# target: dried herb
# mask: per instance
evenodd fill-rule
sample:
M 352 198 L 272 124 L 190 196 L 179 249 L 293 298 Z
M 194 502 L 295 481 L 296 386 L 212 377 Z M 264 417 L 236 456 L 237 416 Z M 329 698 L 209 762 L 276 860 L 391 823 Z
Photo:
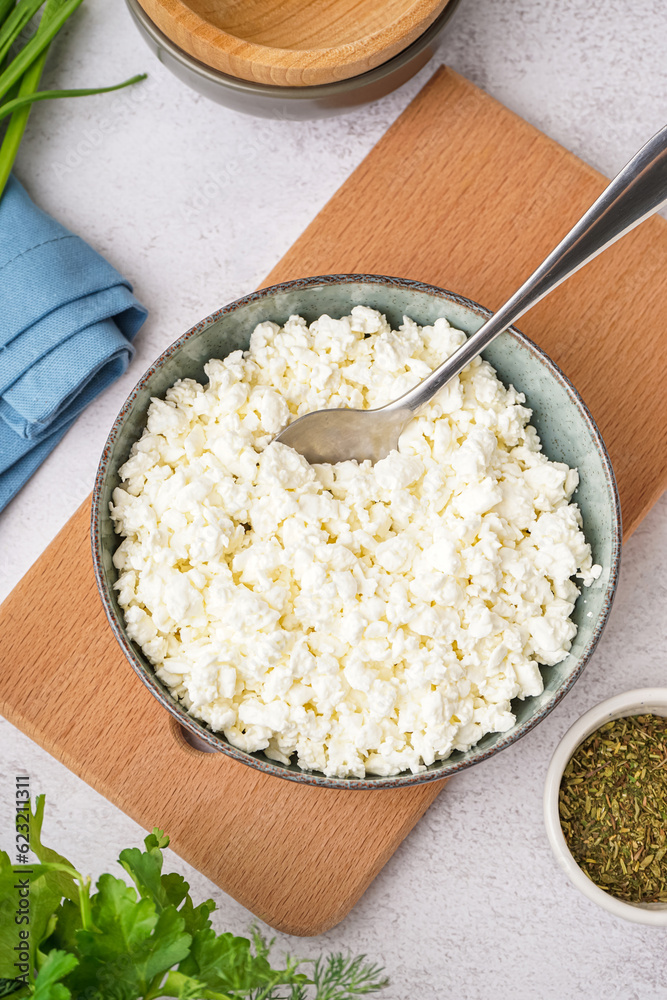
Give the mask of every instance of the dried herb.
M 565 769 L 560 788 L 559 803 L 561 826 L 570 851 L 581 868 L 595 884 L 620 899 L 634 903 L 667 902 L 667 719 L 653 714 L 619 719 L 605 724 L 580 745 Z

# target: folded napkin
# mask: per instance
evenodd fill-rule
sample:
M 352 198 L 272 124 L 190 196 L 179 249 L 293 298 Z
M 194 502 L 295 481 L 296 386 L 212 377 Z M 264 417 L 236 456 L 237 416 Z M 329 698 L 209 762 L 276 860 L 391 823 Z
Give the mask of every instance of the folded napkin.
M 132 287 L 103 257 L 41 210 L 34 204 L 16 178 L 11 177 L 0 202 L 0 511 L 6 505 L 49 454 L 87 404 L 125 371 L 135 351 L 131 342 L 148 314 L 132 295 Z

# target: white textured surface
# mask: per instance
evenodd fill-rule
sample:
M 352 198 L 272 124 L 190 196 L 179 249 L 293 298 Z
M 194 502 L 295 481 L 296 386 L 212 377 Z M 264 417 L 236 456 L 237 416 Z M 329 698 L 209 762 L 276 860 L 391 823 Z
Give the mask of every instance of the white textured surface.
M 45 79 L 46 86 L 82 86 L 114 82 L 146 67 L 151 80 L 132 91 L 36 108 L 16 169 L 38 203 L 101 250 L 135 285 L 138 296 L 152 309 L 131 370 L 83 415 L 43 467 L 0 517 L 0 596 L 5 596 L 90 490 L 105 435 L 130 387 L 152 359 L 192 323 L 256 285 L 427 79 L 430 69 L 380 104 L 345 117 L 313 123 L 260 121 L 235 115 L 192 94 L 157 64 L 143 45 L 120 2 L 89 1 L 53 48 Z M 541 791 L 550 752 L 569 724 L 592 704 L 626 688 L 664 684 L 667 533 L 667 503 L 660 502 L 625 548 L 623 573 L 612 620 L 584 676 L 560 708 L 517 746 L 454 779 L 345 921 L 318 941 L 278 940 L 308 956 L 327 946 L 362 950 L 386 964 L 393 981 L 386 1000 L 487 1000 L 654 1000 L 667 996 L 667 960 L 663 933 L 616 921 L 574 892 L 551 858 L 542 826 Z M 662 0 L 463 0 L 442 51 L 443 59 L 600 170 L 612 174 L 665 119 L 667 10 Z M 82 870 L 96 874 L 112 866 L 119 849 L 142 838 L 140 828 L 4 721 L 0 726 L 0 842 L 7 843 L 14 772 L 27 768 L 35 791 L 48 793 L 47 841 L 72 856 Z M 248 925 L 249 913 L 172 855 L 169 863 L 188 874 L 196 897 L 212 894 L 220 904 L 219 926 L 239 931 Z

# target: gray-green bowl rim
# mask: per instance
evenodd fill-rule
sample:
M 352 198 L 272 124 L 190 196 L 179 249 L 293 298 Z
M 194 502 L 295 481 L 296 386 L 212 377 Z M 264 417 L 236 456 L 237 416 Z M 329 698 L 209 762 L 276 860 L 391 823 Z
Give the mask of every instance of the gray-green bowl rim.
M 200 61 L 172 41 L 148 16 L 137 0 L 125 0 L 132 14 L 141 24 L 145 31 L 177 61 L 189 70 L 214 83 L 229 89 L 251 94 L 294 100 L 311 100 L 341 94 L 377 82 L 407 64 L 433 40 L 453 15 L 461 0 L 451 0 L 432 24 L 406 48 L 378 66 L 362 74 L 325 84 L 296 87 L 266 84 L 241 79 L 215 69 Z
M 590 639 L 582 653 L 576 668 L 543 708 L 509 735 L 468 760 L 444 761 L 438 769 L 415 774 L 407 773 L 389 777 L 333 778 L 317 772 L 293 772 L 267 760 L 261 760 L 226 743 L 169 697 L 153 670 L 144 666 L 124 632 L 111 601 L 103 566 L 100 524 L 100 506 L 106 472 L 118 430 L 133 406 L 137 393 L 160 366 L 187 341 L 212 325 L 225 315 L 245 305 L 272 294 L 324 284 L 373 283 L 436 295 L 487 318 L 493 313 L 472 300 L 440 287 L 410 279 L 368 274 L 332 274 L 295 279 L 262 288 L 228 304 L 197 323 L 167 348 L 146 371 L 131 392 L 113 424 L 100 459 L 93 492 L 91 514 L 91 548 L 96 581 L 106 615 L 115 636 L 131 666 L 151 692 L 176 720 L 198 740 L 236 760 L 261 771 L 290 781 L 341 790 L 369 790 L 412 786 L 445 779 L 492 756 L 516 742 L 528 733 L 556 707 L 576 682 L 592 655 L 607 622 L 616 591 L 620 564 L 622 537 L 621 507 L 613 468 L 599 428 L 576 388 L 544 351 L 513 326 L 507 331 L 540 360 L 566 391 L 578 409 L 598 447 L 612 501 L 614 527 L 609 578 L 601 611 Z

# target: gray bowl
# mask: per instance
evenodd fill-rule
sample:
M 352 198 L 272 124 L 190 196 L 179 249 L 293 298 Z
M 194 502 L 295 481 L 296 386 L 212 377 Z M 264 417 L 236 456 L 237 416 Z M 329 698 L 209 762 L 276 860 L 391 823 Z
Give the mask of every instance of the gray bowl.
M 452 0 L 425 32 L 404 50 L 375 69 L 351 78 L 323 85 L 299 87 L 277 86 L 247 81 L 216 70 L 199 61 L 170 40 L 147 15 L 137 0 L 125 0 L 143 38 L 161 62 L 184 83 L 205 97 L 239 112 L 259 117 L 292 120 L 304 120 L 334 116 L 378 100 L 402 85 L 419 71 L 434 55 L 440 41 L 441 33 L 461 0 Z
M 142 433 L 151 396 L 162 396 L 178 378 L 189 377 L 205 383 L 204 365 L 209 359 L 247 348 L 254 325 L 266 320 L 282 323 L 296 312 L 310 321 L 325 313 L 337 318 L 348 314 L 353 306 L 361 303 L 383 311 L 394 327 L 407 315 L 423 326 L 443 315 L 456 327 L 473 334 L 490 314 L 488 310 L 449 291 L 409 280 L 374 275 L 332 275 L 295 280 L 259 290 L 221 309 L 192 328 L 163 353 L 138 382 L 113 425 L 100 462 L 93 496 L 91 538 L 97 583 L 109 622 L 124 652 L 142 681 L 199 745 L 222 752 L 264 772 L 303 783 L 342 789 L 377 789 L 411 785 L 441 779 L 490 757 L 525 735 L 553 709 L 574 684 L 590 658 L 608 618 L 616 586 L 621 550 L 621 513 L 612 466 L 598 428 L 575 388 L 543 351 L 515 329 L 503 334 L 482 354 L 497 370 L 500 378 L 525 393 L 547 456 L 579 469 L 580 483 L 574 497 L 582 512 L 587 540 L 591 543 L 594 560 L 603 567 L 601 577 L 582 592 L 572 616 L 579 629 L 567 658 L 556 666 L 541 668 L 545 689 L 540 695 L 512 703 L 517 722 L 509 732 L 488 734 L 466 753 L 456 752 L 416 775 L 409 772 L 392 777 L 334 778 L 271 761 L 262 752 L 250 754 L 231 746 L 222 735 L 213 733 L 206 724 L 190 717 L 157 677 L 138 646 L 128 637 L 113 587 L 118 575 L 111 559 L 120 539 L 115 533 L 108 509 L 112 493 L 119 482 L 118 470 L 128 458 L 132 444 Z

